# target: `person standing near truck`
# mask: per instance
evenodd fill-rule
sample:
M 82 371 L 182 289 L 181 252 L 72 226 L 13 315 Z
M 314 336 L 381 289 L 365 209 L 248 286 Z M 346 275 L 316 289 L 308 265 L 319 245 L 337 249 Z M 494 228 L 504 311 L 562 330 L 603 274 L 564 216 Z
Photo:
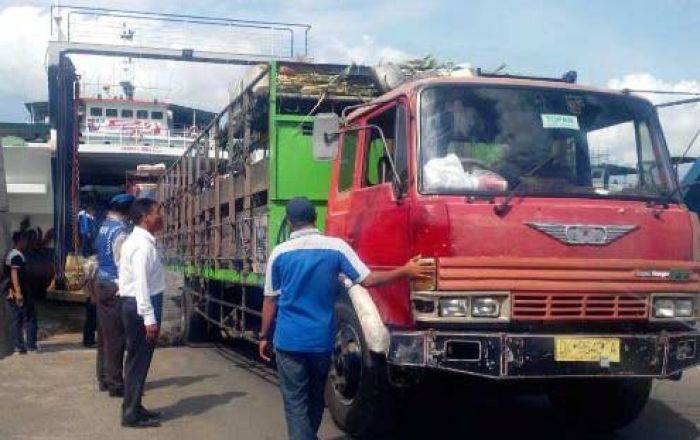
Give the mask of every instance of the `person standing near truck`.
M 127 234 L 126 217 L 135 198 L 128 194 L 119 194 L 111 199 L 106 218 L 101 225 L 95 240 L 95 244 L 99 266 L 95 282 L 98 332 L 96 368 L 100 391 L 108 391 L 112 397 L 122 397 L 124 388 L 123 365 L 125 346 L 125 337 L 121 314 L 120 304 L 117 296 L 118 286 L 118 273 L 119 252 Z
M 163 228 L 163 219 L 160 205 L 153 199 L 144 198 L 135 201 L 130 212 L 131 221 L 135 225 L 133 231 L 123 244 L 121 251 L 119 269 L 119 293 L 126 338 L 125 382 L 124 399 L 122 406 L 122 426 L 138 428 L 155 427 L 161 425 L 158 421 L 159 414 L 145 409 L 141 404 L 144 386 L 157 340 L 162 319 L 163 294 L 165 289 L 165 271 L 156 247 L 155 234 Z
M 95 212 L 94 207 L 89 206 L 79 212 L 77 216 L 78 224 L 78 230 L 81 241 L 81 253 L 83 257 L 87 257 L 93 254 L 93 241 L 95 237 Z
M 289 240 L 274 249 L 268 261 L 264 291 L 263 316 L 258 353 L 265 360 L 270 361 L 270 341 L 272 324 L 276 321 L 273 342 L 290 440 L 315 440 L 325 407 L 323 393 L 330 365 L 333 342 L 333 323 L 334 307 L 340 287 L 338 278 L 341 274 L 365 287 L 375 286 L 406 278 L 418 278 L 430 275 L 434 270 L 433 265 L 421 264 L 420 257 L 415 257 L 403 266 L 391 271 L 371 272 L 350 246 L 341 239 L 322 235 L 315 226 L 316 212 L 312 203 L 306 198 L 300 197 L 289 201 L 286 207 L 286 217 L 292 230 Z
M 28 243 L 28 236 L 26 231 L 20 231 L 13 234 L 13 249 L 6 255 L 4 271 L 5 276 L 9 277 L 6 301 L 10 316 L 10 332 L 16 353 L 24 354 L 28 352 L 36 352 L 38 348 L 37 343 L 37 332 L 38 328 L 36 310 L 33 295 L 27 279 L 25 254 Z M 24 334 L 26 331 L 26 340 Z

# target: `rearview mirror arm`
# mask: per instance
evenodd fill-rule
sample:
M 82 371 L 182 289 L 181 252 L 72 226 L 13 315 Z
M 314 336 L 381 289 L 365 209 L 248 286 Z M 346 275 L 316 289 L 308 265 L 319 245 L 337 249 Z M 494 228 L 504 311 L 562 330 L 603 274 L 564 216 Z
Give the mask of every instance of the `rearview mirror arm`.
M 389 162 L 391 168 L 392 174 L 392 180 L 395 187 L 399 187 L 401 185 L 401 181 L 396 168 L 393 157 L 391 153 L 388 149 L 388 145 L 384 134 L 382 128 L 374 124 L 369 124 L 361 126 L 352 126 L 343 131 L 357 131 L 367 129 L 371 129 L 376 130 L 379 134 L 381 138 L 383 145 L 384 152 Z

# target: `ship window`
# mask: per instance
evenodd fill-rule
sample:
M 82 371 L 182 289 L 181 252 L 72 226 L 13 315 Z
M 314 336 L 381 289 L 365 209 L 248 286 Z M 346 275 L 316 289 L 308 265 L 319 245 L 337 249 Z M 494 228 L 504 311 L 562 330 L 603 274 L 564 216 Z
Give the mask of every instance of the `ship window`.
M 129 109 L 124 109 L 122 110 L 121 111 L 121 117 L 124 118 L 133 118 L 133 110 Z
M 107 108 L 105 111 L 105 115 L 108 117 L 117 117 L 118 115 L 118 113 L 117 109 L 111 108 Z
M 90 110 L 90 116 L 102 116 L 103 114 L 103 109 L 99 107 L 91 107 Z
M 163 118 L 163 112 L 161 111 L 152 111 L 151 114 L 151 119 L 156 120 L 162 120 Z
M 137 110 L 136 114 L 136 118 L 139 119 L 148 119 L 148 111 L 146 110 Z

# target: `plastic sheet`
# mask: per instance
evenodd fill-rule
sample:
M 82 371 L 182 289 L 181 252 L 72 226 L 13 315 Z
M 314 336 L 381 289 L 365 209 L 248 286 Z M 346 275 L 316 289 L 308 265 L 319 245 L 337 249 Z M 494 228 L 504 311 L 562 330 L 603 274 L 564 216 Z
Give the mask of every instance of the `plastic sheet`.
M 461 161 L 459 157 L 452 152 L 444 157 L 430 159 L 424 167 L 424 172 L 423 176 L 425 189 L 431 192 L 443 191 L 447 190 L 452 191 L 468 190 L 495 191 L 505 191 L 507 188 L 507 181 L 502 177 L 491 171 L 474 167 L 470 172 L 465 171 Z

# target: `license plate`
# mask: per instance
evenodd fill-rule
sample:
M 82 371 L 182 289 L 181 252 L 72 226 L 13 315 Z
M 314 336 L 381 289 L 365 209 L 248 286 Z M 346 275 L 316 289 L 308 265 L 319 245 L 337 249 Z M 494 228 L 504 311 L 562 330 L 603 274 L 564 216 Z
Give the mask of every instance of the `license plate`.
M 599 362 L 603 361 L 614 362 L 620 362 L 620 340 L 617 338 L 595 338 L 573 337 L 555 337 L 555 361 L 562 362 Z

